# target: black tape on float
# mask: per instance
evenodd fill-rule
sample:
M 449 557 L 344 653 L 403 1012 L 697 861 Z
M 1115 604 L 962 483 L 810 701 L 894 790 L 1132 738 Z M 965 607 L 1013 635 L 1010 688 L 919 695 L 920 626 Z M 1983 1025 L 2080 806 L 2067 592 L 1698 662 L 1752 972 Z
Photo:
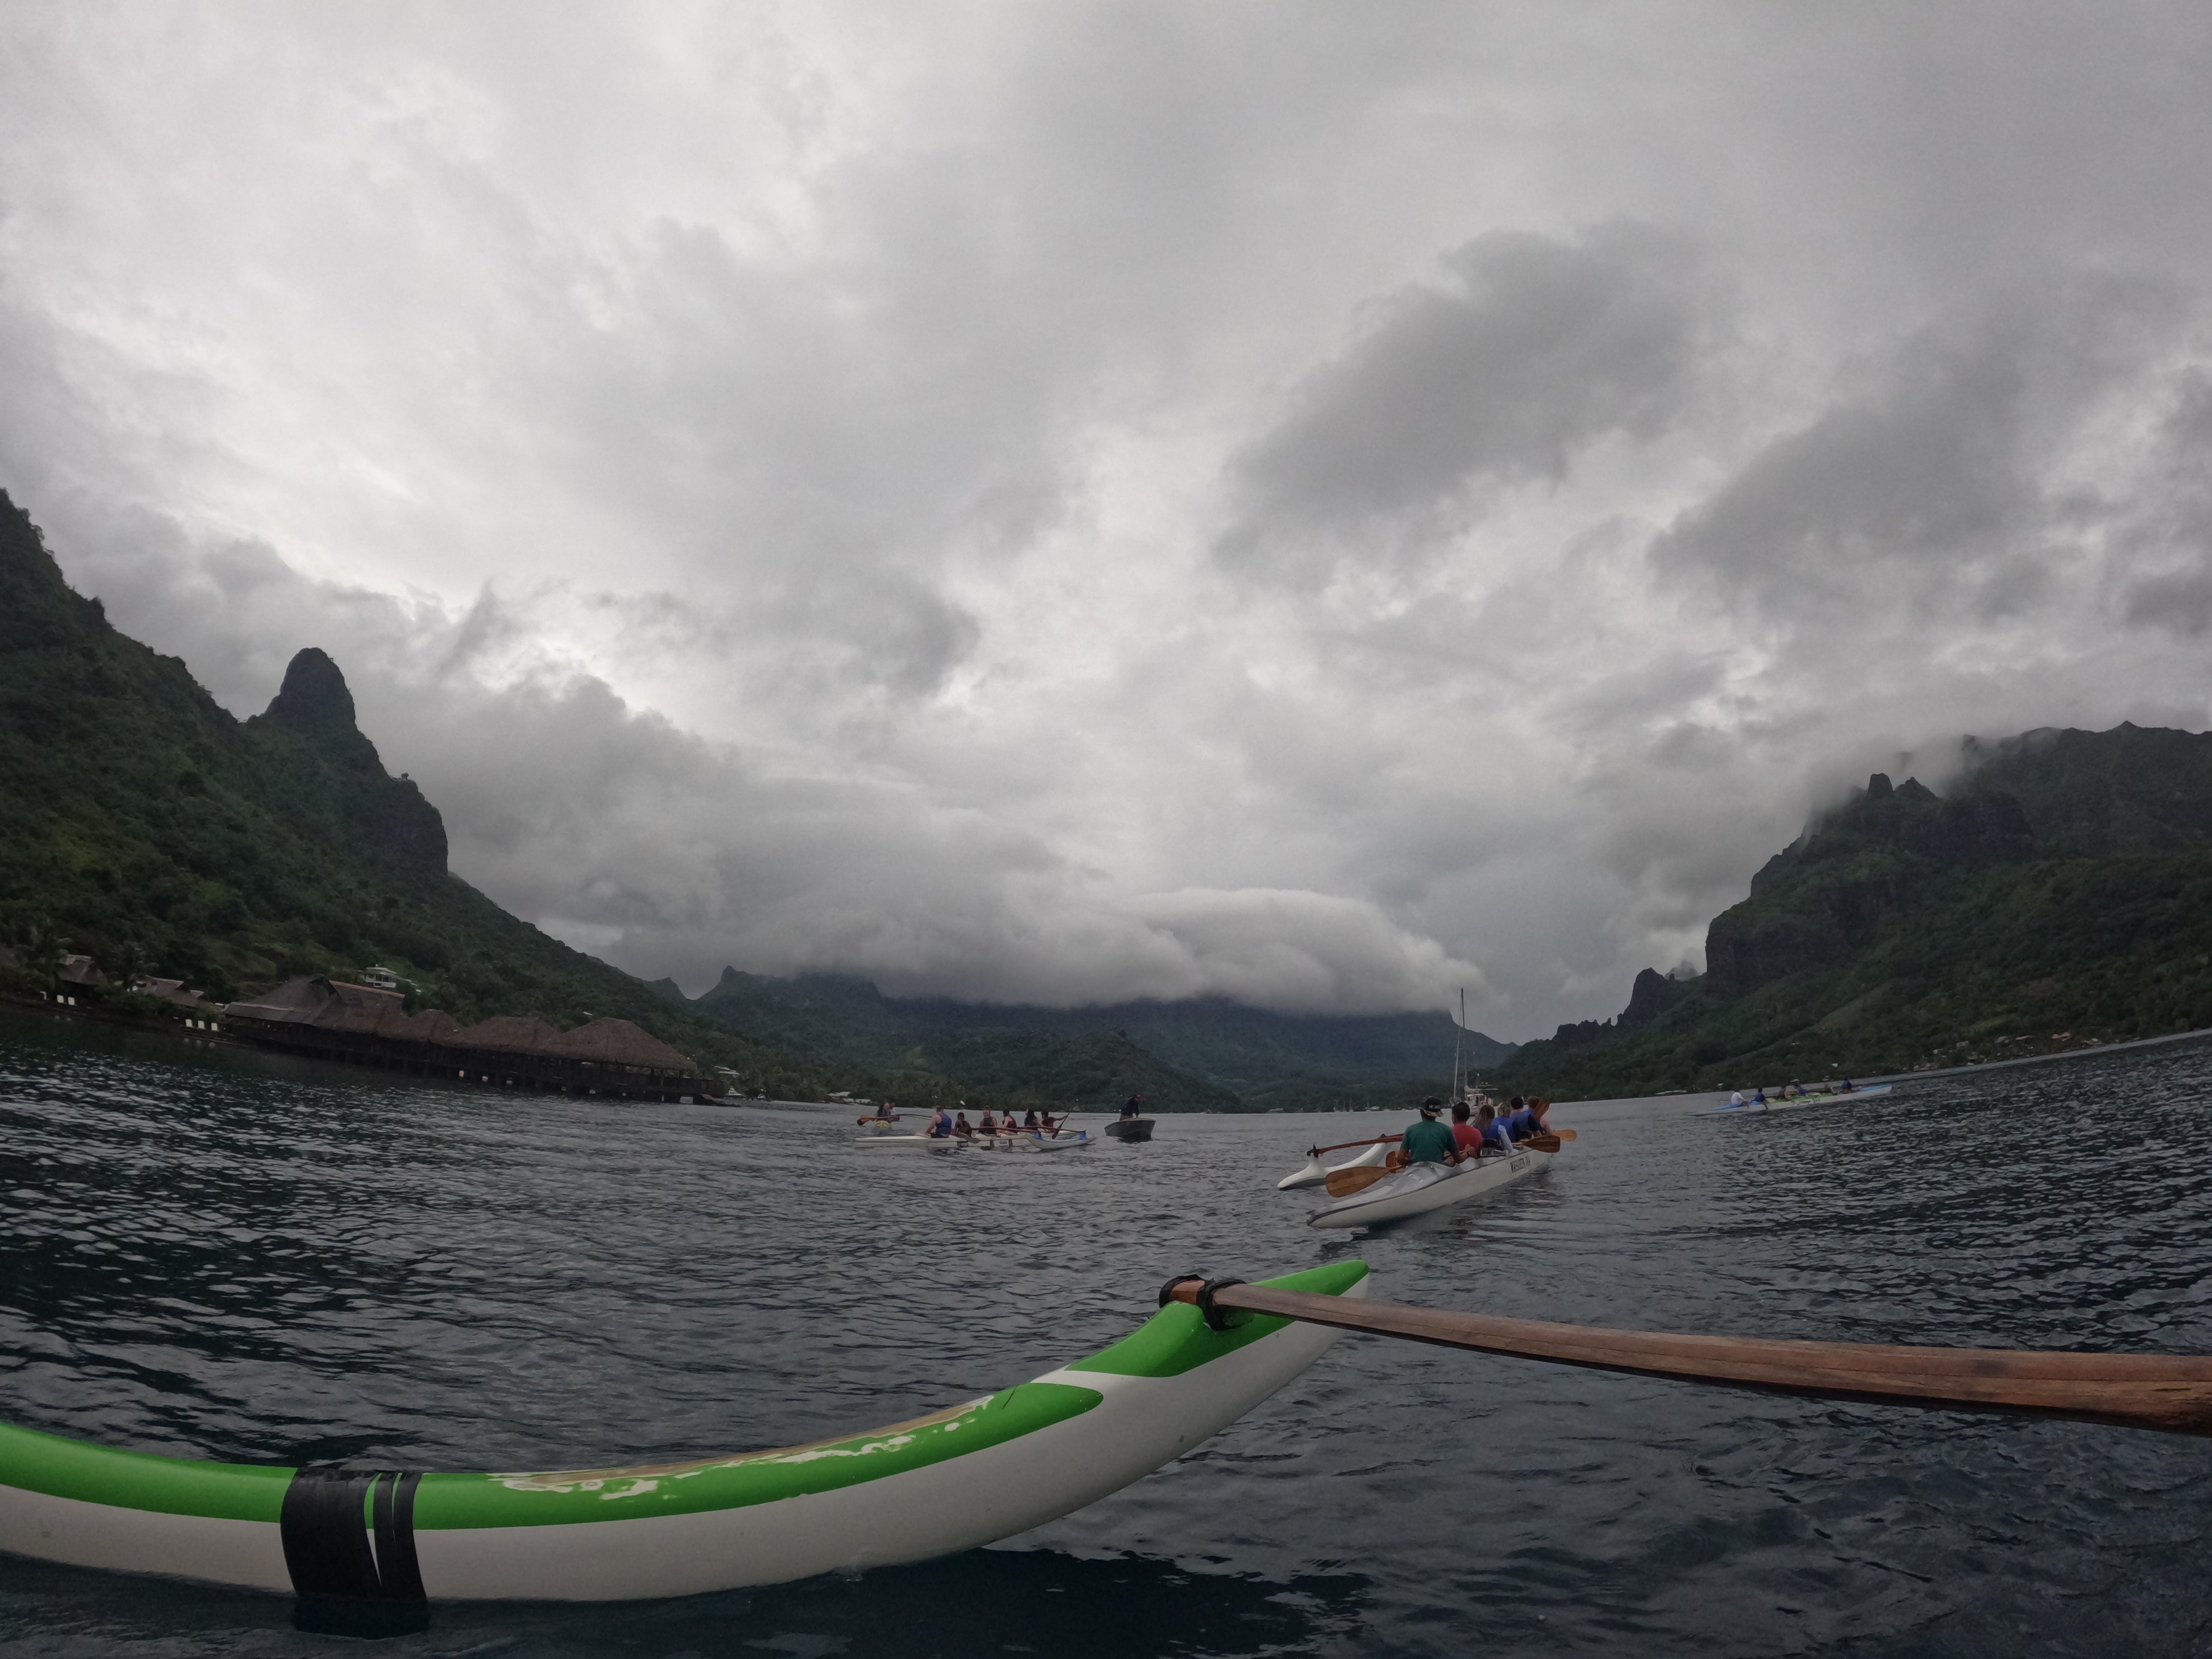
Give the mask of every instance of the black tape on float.
M 419 1473 L 359 1471 L 306 1467 L 296 1471 L 285 1492 L 279 1519 L 286 1564 L 301 1604 L 295 1622 L 299 1628 L 328 1633 L 363 1633 L 364 1621 L 382 1631 L 418 1628 L 427 1621 L 425 1598 L 413 1534 L 413 1511 Z
M 1248 1282 L 1241 1278 L 1228 1277 L 1208 1279 L 1199 1273 L 1177 1274 L 1164 1282 L 1159 1292 L 1158 1305 L 1164 1308 L 1176 1299 L 1173 1292 L 1186 1284 L 1196 1284 L 1195 1304 L 1208 1328 L 1221 1332 L 1248 1323 L 1253 1316 L 1247 1310 L 1221 1308 L 1215 1304 L 1214 1294 L 1219 1290 Z

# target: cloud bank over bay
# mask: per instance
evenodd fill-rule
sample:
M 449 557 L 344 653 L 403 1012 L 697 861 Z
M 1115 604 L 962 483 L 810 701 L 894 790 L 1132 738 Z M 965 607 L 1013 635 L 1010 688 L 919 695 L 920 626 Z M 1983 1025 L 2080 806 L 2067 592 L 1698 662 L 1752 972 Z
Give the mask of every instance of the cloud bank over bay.
M 1697 960 L 1705 924 L 1818 806 L 1875 768 L 1941 777 L 1964 733 L 2212 718 L 2212 16 L 2182 4 L 1774 11 L 1336 7 L 1231 3 L 697 8 L 18 4 L 0 19 L 0 482 L 40 523 L 70 580 L 242 714 L 262 708 L 301 645 L 339 660 L 380 751 L 445 811 L 457 871 L 520 914 L 647 976 L 846 968 L 901 991 L 1061 1003 L 1212 993 L 1310 1012 L 1451 1006 L 1513 1039 L 1620 1007 L 1636 969 Z

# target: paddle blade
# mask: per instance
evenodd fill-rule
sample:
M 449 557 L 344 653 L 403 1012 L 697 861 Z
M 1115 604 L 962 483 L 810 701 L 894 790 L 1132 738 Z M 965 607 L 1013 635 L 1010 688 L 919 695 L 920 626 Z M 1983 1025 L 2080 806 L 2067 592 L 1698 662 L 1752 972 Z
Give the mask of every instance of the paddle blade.
M 1546 1133 L 1528 1137 L 1522 1144 L 1536 1151 L 1549 1153 L 1557 1152 L 1562 1145 L 1562 1136 L 1558 1133 Z
M 1559 1128 L 1549 1132 L 1558 1139 L 1564 1141 L 1571 1141 L 1578 1139 L 1577 1131 L 1571 1128 Z
M 1380 1167 L 1370 1166 L 1363 1168 L 1336 1170 L 1328 1175 L 1324 1183 L 1326 1192 L 1332 1197 L 1340 1197 L 1360 1191 L 1393 1172 Z

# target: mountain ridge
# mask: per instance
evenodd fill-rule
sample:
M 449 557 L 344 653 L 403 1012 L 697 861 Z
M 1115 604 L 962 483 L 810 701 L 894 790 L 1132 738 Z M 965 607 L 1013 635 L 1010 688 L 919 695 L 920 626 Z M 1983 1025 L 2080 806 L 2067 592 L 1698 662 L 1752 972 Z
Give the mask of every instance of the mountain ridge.
M 1582 1096 L 1723 1086 L 1840 1073 L 1901 1072 L 2212 1025 L 2212 735 L 2124 724 L 2103 732 L 2046 728 L 1991 743 L 1965 739 L 1968 768 L 1942 797 L 1911 778 L 1896 787 L 1880 773 L 1760 868 L 1746 898 L 1717 915 L 1708 928 L 1706 974 L 1676 987 L 1644 1018 L 1581 1023 L 1519 1048 L 1498 1073 L 1511 1087 Z

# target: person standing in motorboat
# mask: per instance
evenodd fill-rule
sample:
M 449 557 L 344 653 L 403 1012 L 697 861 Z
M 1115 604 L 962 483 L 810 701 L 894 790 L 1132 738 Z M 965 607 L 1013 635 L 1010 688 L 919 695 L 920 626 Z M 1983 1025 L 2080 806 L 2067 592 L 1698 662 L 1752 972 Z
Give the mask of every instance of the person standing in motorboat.
M 1438 1120 L 1442 1100 L 1433 1097 L 1423 1102 L 1419 1109 L 1421 1116 L 1401 1133 L 1401 1151 L 1405 1165 L 1425 1163 L 1452 1165 L 1462 1161 L 1452 1130 Z
M 1142 1114 L 1142 1093 L 1135 1093 L 1127 1098 L 1121 1107 L 1119 1115 L 1120 1121 L 1127 1121 L 1139 1117 Z

